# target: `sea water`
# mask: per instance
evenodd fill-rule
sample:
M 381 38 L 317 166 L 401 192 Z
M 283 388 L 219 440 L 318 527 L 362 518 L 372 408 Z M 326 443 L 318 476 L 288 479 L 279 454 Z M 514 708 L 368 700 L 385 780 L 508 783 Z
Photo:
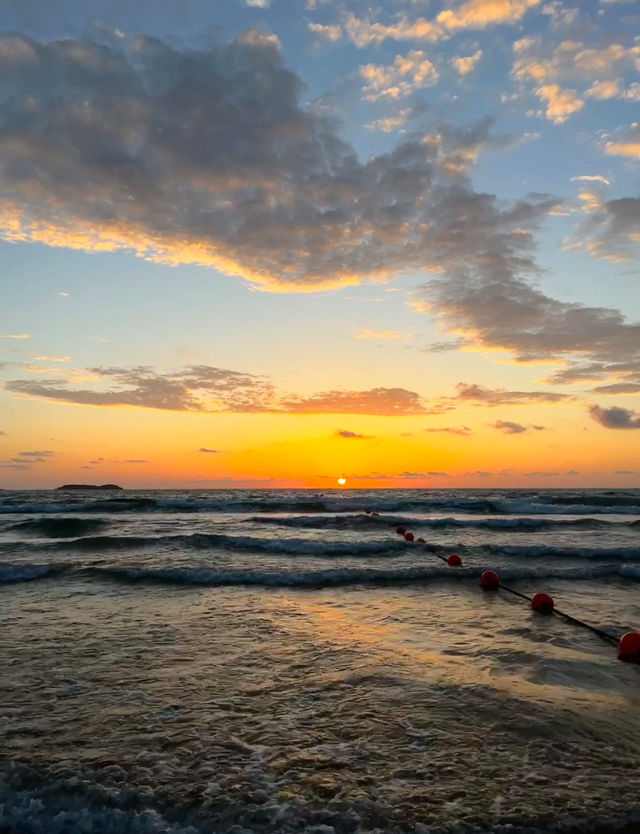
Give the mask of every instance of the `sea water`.
M 615 645 L 558 617 L 535 614 L 525 600 L 504 592 L 482 592 L 478 577 L 487 567 L 498 571 L 504 583 L 523 593 L 550 592 L 559 609 L 615 637 L 640 627 L 640 490 L 471 490 L 0 492 L 0 832 L 192 832 L 311 832 L 319 834 L 362 832 L 640 832 L 640 666 L 619 662 Z M 408 543 L 394 531 L 401 524 L 426 544 Z M 450 569 L 438 556 L 459 553 L 463 567 Z

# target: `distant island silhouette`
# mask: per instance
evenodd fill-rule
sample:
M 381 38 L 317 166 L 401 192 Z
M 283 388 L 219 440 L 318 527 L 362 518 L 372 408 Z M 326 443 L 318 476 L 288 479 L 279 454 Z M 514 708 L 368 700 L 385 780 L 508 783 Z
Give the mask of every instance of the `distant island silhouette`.
M 101 485 L 89 484 L 66 484 L 56 488 L 56 490 L 121 490 L 124 488 L 115 484 L 105 484 Z

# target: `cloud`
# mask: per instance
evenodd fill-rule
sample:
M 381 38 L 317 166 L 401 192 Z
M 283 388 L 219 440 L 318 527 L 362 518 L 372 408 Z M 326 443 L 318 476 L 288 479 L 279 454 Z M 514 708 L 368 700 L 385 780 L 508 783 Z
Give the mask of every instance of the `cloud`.
M 394 22 L 387 24 L 361 19 L 350 13 L 344 16 L 343 25 L 351 41 L 358 47 L 365 47 L 372 43 L 379 44 L 388 39 L 397 41 L 422 40 L 433 42 L 447 39 L 457 32 L 464 30 L 481 30 L 493 25 L 518 23 L 529 9 L 538 5 L 542 0 L 469 0 L 454 9 L 444 9 L 432 19 L 421 17 L 411 20 L 405 15 L 400 15 Z
M 359 330 L 356 334 L 356 339 L 371 339 L 404 341 L 410 338 L 410 334 L 404 333 L 400 331 L 374 331 L 365 329 L 363 330 Z
M 628 128 L 622 128 L 618 133 L 614 140 L 607 141 L 604 147 L 605 153 L 609 155 L 630 157 L 631 158 L 640 158 L 640 124 L 636 123 L 632 123 Z
M 466 263 L 450 264 L 448 274 L 434 278 L 417 289 L 413 295 L 412 307 L 419 311 L 436 313 L 445 326 L 464 334 L 466 344 L 509 351 L 519 362 L 561 361 L 577 369 L 589 362 L 595 373 L 591 378 L 606 378 L 618 364 L 640 362 L 640 324 L 627 322 L 621 313 L 614 309 L 562 302 L 551 298 L 527 283 L 525 277 L 536 269 L 527 251 L 531 242 L 523 223 L 512 235 L 497 219 L 495 225 L 488 216 L 475 215 L 476 228 L 467 227 L 463 247 L 468 252 Z M 601 247 L 622 246 L 632 224 L 638 221 L 629 200 L 608 202 L 602 217 L 587 230 L 594 239 L 602 238 Z M 484 223 L 488 232 L 483 245 L 478 239 L 476 255 L 469 254 L 472 248 L 468 236 L 480 235 Z M 522 216 L 533 217 L 533 207 L 527 206 Z M 566 381 L 566 377 L 560 373 L 551 379 L 557 382 Z
M 466 426 L 460 427 L 440 427 L 428 428 L 424 430 L 425 432 L 436 433 L 440 432 L 463 436 L 469 436 L 473 433 L 470 428 Z
M 618 407 L 602 408 L 598 405 L 594 405 L 589 408 L 590 416 L 597 422 L 606 428 L 615 429 L 640 429 L 640 413 Z
M 640 158 L 640 141 L 636 142 L 607 142 L 605 148 L 605 152 L 610 155 L 628 156 L 632 158 Z
M 465 57 L 459 57 L 452 60 L 452 64 L 460 76 L 463 77 L 471 73 L 483 56 L 483 51 L 479 48 L 473 55 Z
M 122 462 L 124 463 L 135 464 L 146 464 L 149 462 L 145 459 L 126 459 Z
M 283 413 L 311 414 L 316 413 L 344 413 L 386 415 L 422 415 L 442 413 L 454 407 L 447 403 L 427 403 L 415 392 L 400 388 L 378 388 L 361 391 L 333 390 L 301 397 L 279 393 L 265 377 L 202 365 L 190 366 L 162 373 L 145 366 L 129 368 L 97 367 L 87 369 L 97 388 L 73 388 L 66 379 L 54 385 L 42 380 L 15 380 L 5 383 L 5 390 L 18 394 L 62 402 L 105 407 L 126 406 L 188 412 Z
M 201 447 L 198 451 L 201 453 L 212 454 L 218 453 L 218 450 Z
M 572 235 L 564 243 L 566 249 L 582 249 L 592 256 L 618 263 L 630 262 L 640 255 L 640 197 L 627 197 L 606 201 L 603 190 L 596 185 L 594 189 L 582 192 L 580 196 L 583 201 L 584 220 L 580 222 Z M 638 136 L 638 150 L 640 154 L 640 130 Z
M 352 147 L 341 139 L 333 120 L 301 105 L 302 79 L 284 66 L 276 37 L 250 30 L 230 43 L 201 51 L 180 49 L 153 38 L 119 39 L 110 45 L 71 39 L 42 43 L 17 34 L 0 36 L 0 71 L 7 94 L 0 105 L 0 150 L 4 159 L 1 232 L 6 239 L 95 251 L 128 250 L 155 262 L 203 264 L 273 290 L 312 290 L 356 284 L 375 275 L 381 279 L 406 268 L 433 268 L 438 256 L 437 215 L 465 217 L 474 194 L 456 181 L 484 146 L 491 146 L 487 121 L 462 131 L 444 126 L 437 141 L 413 135 L 390 152 L 361 163 Z M 415 51 L 390 66 L 371 70 L 371 93 L 382 93 L 395 79 L 410 86 L 431 82 L 435 76 L 429 62 Z
M 601 100 L 607 100 L 619 97 L 621 92 L 621 87 L 620 82 L 617 78 L 612 80 L 595 82 L 586 92 L 587 96 Z
M 30 334 L 5 334 L 0 336 L 0 338 L 18 340 L 31 338 Z
M 609 186 L 611 182 L 604 177 L 600 175 L 582 175 L 580 176 L 572 177 L 571 181 L 593 182 L 597 182 Z
M 535 92 L 546 104 L 546 117 L 557 124 L 562 124 L 573 114 L 581 109 L 584 105 L 584 101 L 579 98 L 575 90 L 571 89 L 563 89 L 556 85 L 544 85 L 536 88 Z
M 243 0 L 244 6 L 265 9 L 269 8 L 272 0 Z
M 18 453 L 20 456 L 27 457 L 44 458 L 53 456 L 56 452 L 49 450 L 39 450 L 37 451 L 21 451 Z
M 336 430 L 336 435 L 342 438 L 347 439 L 371 439 L 371 437 L 363 434 L 359 434 L 348 430 Z
M 391 116 L 383 117 L 372 122 L 365 124 L 366 130 L 378 131 L 388 133 L 406 126 L 411 116 L 412 112 L 410 108 L 402 109 L 396 116 Z
M 293 397 L 280 402 L 280 410 L 290 413 L 340 413 L 369 414 L 391 416 L 405 416 L 431 413 L 418 394 L 403 388 L 377 388 L 364 391 L 332 391 L 324 392 L 307 397 Z
M 619 99 L 635 100 L 635 82 L 628 83 L 627 77 L 636 75 L 640 59 L 640 46 L 628 47 L 621 43 L 612 43 L 604 47 L 571 40 L 564 40 L 550 50 L 548 39 L 540 37 L 525 37 L 513 43 L 514 61 L 511 75 L 523 89 L 532 84 L 532 89 L 546 104 L 546 117 L 560 125 L 584 106 L 583 96 L 598 100 Z M 573 87 L 580 85 L 582 91 L 566 88 L 569 84 Z
M 638 325 L 628 324 L 617 311 L 555 301 L 529 285 L 539 272 L 533 256 L 533 233 L 557 201 L 538 195 L 507 206 L 490 194 L 475 192 L 467 175 L 480 152 L 505 146 L 491 137 L 488 120 L 462 129 L 443 124 L 426 134 L 413 134 L 388 152 L 361 163 L 352 147 L 342 140 L 333 121 L 300 105 L 301 79 L 283 65 L 277 38 L 250 30 L 229 44 L 202 51 L 181 49 L 148 36 L 101 46 L 74 38 L 44 44 L 17 34 L 2 36 L 0 70 L 7 93 L 0 106 L 0 149 L 3 159 L 2 217 L 5 238 L 97 251 L 124 249 L 167 263 L 202 263 L 272 290 L 318 290 L 420 269 L 433 277 L 415 294 L 416 309 L 436 314 L 445 328 L 464 333 L 465 343 L 507 349 L 523 360 L 556 357 L 620 361 L 638 353 Z M 144 377 L 105 391 L 86 391 L 23 380 L 10 383 L 15 392 L 100 405 L 116 404 L 194 410 L 213 407 L 185 390 L 184 379 Z M 491 3 L 463 3 L 451 19 L 488 20 Z M 495 16 L 520 19 L 529 3 L 502 3 Z M 253 408 L 264 410 L 264 398 L 254 392 Z
M 309 23 L 309 30 L 315 34 L 332 42 L 336 42 L 342 38 L 342 28 L 338 25 L 325 25 L 314 23 Z
M 488 406 L 528 404 L 541 402 L 552 403 L 559 402 L 572 398 L 568 394 L 544 391 L 524 392 L 501 389 L 490 389 L 474 384 L 458 383 L 456 387 L 458 399 L 474 401 Z
M 147 367 L 121 368 L 113 367 L 109 368 L 99 367 L 86 369 L 100 381 L 114 380 L 115 387 L 107 390 L 73 389 L 64 381 L 56 386 L 41 381 L 19 380 L 7 382 L 4 388 L 11 392 L 64 402 L 98 406 L 132 406 L 179 411 L 263 411 L 266 407 L 263 402 L 272 400 L 272 386 L 259 377 L 209 366 L 189 366 L 176 372 L 161 374 Z
M 364 125 L 367 130 L 378 131 L 388 133 L 406 127 L 410 122 L 426 113 L 428 108 L 422 101 L 418 100 L 412 106 L 401 109 L 394 114 L 385 116 Z
M 36 357 L 35 355 L 34 360 L 39 361 L 43 361 L 58 362 L 62 363 L 69 362 L 72 358 L 69 356 L 55 356 L 41 355 Z
M 436 477 L 449 477 L 448 473 L 438 471 L 420 472 L 407 472 L 409 471 L 397 474 L 391 477 L 398 479 L 413 480 Z
M 616 382 L 593 389 L 599 393 L 617 394 L 622 393 L 636 393 L 636 385 L 640 385 L 640 356 L 630 357 L 627 361 L 597 362 L 590 362 L 577 363 L 556 371 L 546 382 L 552 383 L 569 384 L 588 382 L 604 378 L 617 380 Z
M 65 297 L 69 297 L 71 293 L 67 292 L 58 292 L 57 294 L 60 296 Z
M 614 395 L 625 394 L 633 394 L 640 393 L 640 382 L 635 383 L 631 382 L 620 382 L 607 385 L 598 386 L 592 389 L 593 393 L 598 393 Z
M 383 99 L 397 99 L 406 97 L 420 89 L 435 85 L 439 78 L 439 73 L 434 64 L 428 59 L 423 51 L 413 50 L 406 55 L 397 55 L 392 64 L 387 66 L 374 64 L 367 64 L 359 68 L 360 75 L 366 83 L 363 89 L 363 94 L 366 100 L 374 102 Z
M 518 423 L 507 421 L 498 420 L 491 426 L 505 434 L 519 434 L 527 431 L 526 427 Z

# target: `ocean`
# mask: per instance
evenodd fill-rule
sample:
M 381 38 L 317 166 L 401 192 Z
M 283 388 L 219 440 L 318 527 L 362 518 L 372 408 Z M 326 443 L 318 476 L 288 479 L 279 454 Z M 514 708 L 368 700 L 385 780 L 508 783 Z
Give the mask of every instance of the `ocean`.
M 320 834 L 471 832 L 640 832 L 640 665 L 618 661 L 616 645 L 558 616 L 538 614 L 518 595 L 480 589 L 482 570 L 497 569 L 503 582 L 523 594 L 550 593 L 558 609 L 614 636 L 640 629 L 640 490 L 480 490 L 272 491 L 210 490 L 91 492 L 0 491 L 0 832 L 25 834 L 90 833 L 251 834 L 277 832 Z M 394 529 L 401 524 L 426 543 L 406 542 Z M 459 553 L 462 567 L 448 567 L 442 558 Z

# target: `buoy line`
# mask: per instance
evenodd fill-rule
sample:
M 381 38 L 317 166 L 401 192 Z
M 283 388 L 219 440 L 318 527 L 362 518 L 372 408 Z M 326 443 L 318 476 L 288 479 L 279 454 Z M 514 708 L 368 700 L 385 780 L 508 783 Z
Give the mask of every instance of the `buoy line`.
M 481 573 L 480 584 L 483 590 L 488 591 L 503 590 L 528 601 L 535 612 L 543 614 L 555 614 L 571 624 L 577 625 L 589 630 L 609 643 L 618 646 L 618 658 L 622 661 L 640 663 L 640 632 L 628 632 L 618 637 L 585 622 L 557 609 L 554 600 L 548 593 L 538 592 L 530 596 L 505 585 L 501 581 L 498 573 L 493 570 L 486 570 Z M 397 534 L 403 537 L 406 542 L 417 544 L 426 544 L 425 539 L 416 537 L 402 525 L 391 524 Z M 462 567 L 462 558 L 457 554 L 452 554 L 446 557 L 434 552 L 434 555 L 450 567 Z M 376 516 L 380 514 L 365 510 L 365 514 L 369 516 Z

